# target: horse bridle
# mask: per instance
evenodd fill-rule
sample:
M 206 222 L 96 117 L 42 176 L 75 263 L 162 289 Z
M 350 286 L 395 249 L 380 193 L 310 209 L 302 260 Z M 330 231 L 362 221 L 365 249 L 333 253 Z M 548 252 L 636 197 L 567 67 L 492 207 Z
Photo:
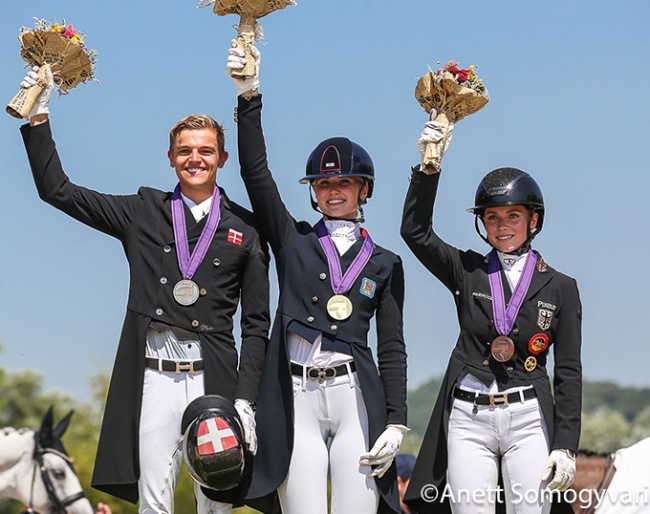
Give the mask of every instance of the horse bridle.
M 30 505 L 22 514 L 30 514 L 35 512 L 32 507 L 34 487 L 37 469 L 39 470 L 49 499 L 52 505 L 49 511 L 53 514 L 66 514 L 66 507 L 77 501 L 87 497 L 82 490 L 75 494 L 61 500 L 57 496 L 53 483 L 44 460 L 44 455 L 50 453 L 58 456 L 64 459 L 72 469 L 73 459 L 65 454 L 52 448 L 43 448 L 39 442 L 38 433 L 35 433 L 35 447 L 33 457 L 35 461 L 30 496 Z

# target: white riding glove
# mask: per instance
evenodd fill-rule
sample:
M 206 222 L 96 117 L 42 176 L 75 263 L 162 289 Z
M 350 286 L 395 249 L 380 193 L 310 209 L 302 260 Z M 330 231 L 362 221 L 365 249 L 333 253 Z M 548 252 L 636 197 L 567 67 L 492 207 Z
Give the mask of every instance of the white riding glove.
M 451 144 L 454 124 L 450 122 L 447 129 L 446 138 L 445 135 L 445 125 L 442 123 L 434 121 L 437 116 L 437 109 L 432 109 L 430 116 L 430 121 L 426 122 L 420 137 L 417 142 L 417 147 L 423 161 L 427 144 L 432 143 L 440 145 L 440 160 L 444 156 Z
M 562 492 L 569 488 L 574 479 L 576 471 L 576 458 L 574 453 L 564 449 L 556 449 L 551 451 L 544 469 L 542 477 L 542 481 L 548 480 L 553 476 L 551 481 L 546 488 L 549 491 L 557 490 Z
M 257 91 L 260 85 L 259 78 L 259 74 L 261 55 L 258 49 L 252 45 L 250 49 L 251 53 L 255 59 L 255 69 L 254 76 L 245 80 L 231 73 L 241 70 L 247 65 L 247 60 L 243 51 L 237 47 L 237 40 L 232 39 L 231 42 L 231 49 L 229 49 L 226 70 L 227 74 L 231 77 L 237 88 L 237 95 L 240 96 L 246 92 Z
M 404 434 L 411 430 L 403 425 L 388 425 L 382 434 L 381 433 L 370 452 L 362 454 L 360 460 L 360 465 L 365 466 L 376 466 L 370 474 L 369 477 L 382 477 L 390 467 L 399 450 Z
M 254 412 L 252 404 L 248 400 L 242 399 L 236 399 L 234 402 L 234 406 L 240 418 L 244 432 L 244 438 L 249 451 L 252 455 L 256 455 L 257 449 L 256 424 L 254 416 Z
M 27 89 L 35 85 L 40 82 L 45 81 L 47 84 L 36 101 L 29 115 L 30 118 L 35 115 L 42 114 L 49 114 L 49 103 L 54 87 L 52 71 L 47 67 L 43 77 L 38 74 L 40 68 L 34 65 L 24 78 L 20 84 L 20 88 Z

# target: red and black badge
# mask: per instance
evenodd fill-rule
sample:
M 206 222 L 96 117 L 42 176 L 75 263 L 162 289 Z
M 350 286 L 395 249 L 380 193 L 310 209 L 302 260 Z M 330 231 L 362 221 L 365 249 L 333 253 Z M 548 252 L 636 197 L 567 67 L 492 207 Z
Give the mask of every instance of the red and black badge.
M 537 355 L 547 349 L 549 343 L 549 339 L 547 335 L 543 333 L 538 333 L 533 336 L 530 340 L 528 346 L 529 351 L 534 355 Z

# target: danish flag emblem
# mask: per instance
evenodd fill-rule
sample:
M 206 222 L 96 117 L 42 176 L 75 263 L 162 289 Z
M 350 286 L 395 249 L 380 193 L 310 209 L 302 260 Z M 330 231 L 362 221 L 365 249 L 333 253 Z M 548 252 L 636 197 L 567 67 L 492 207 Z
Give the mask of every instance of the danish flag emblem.
M 199 455 L 208 455 L 218 453 L 232 448 L 238 446 L 238 441 L 231 427 L 222 418 L 211 418 L 201 422 L 198 432 L 197 442 Z
M 237 245 L 242 245 L 243 241 L 243 233 L 235 230 L 233 229 L 229 229 L 229 231 L 227 239 L 228 242 L 233 243 Z

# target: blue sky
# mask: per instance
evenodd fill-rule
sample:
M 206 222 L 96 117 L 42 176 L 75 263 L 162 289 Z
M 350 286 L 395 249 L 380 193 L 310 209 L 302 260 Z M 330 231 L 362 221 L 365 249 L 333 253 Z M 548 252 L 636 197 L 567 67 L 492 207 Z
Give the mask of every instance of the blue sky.
M 583 357 L 585 378 L 613 380 L 623 385 L 650 386 L 648 331 L 650 280 L 644 266 L 649 244 L 646 217 L 650 184 L 646 154 L 650 133 L 648 3 L 639 1 L 592 2 L 494 0 L 481 2 L 300 0 L 298 5 L 265 17 L 261 80 L 265 103 L 263 116 L 271 167 L 294 217 L 316 221 L 304 186 L 298 184 L 309 152 L 325 137 L 344 135 L 363 145 L 376 162 L 376 191 L 366 210 L 366 227 L 376 242 L 402 255 L 406 276 L 405 332 L 409 357 L 410 387 L 442 373 L 459 332 L 451 295 L 414 258 L 399 237 L 399 222 L 410 167 L 420 159 L 415 144 L 427 116 L 412 96 L 417 78 L 451 59 L 476 66 L 492 97 L 486 108 L 456 125 L 452 146 L 445 158 L 435 226 L 447 241 L 459 247 L 487 251 L 465 209 L 471 206 L 478 181 L 490 170 L 504 165 L 522 168 L 534 176 L 544 192 L 547 210 L 543 231 L 534 244 L 550 265 L 577 279 L 583 303 Z M 177 120 L 191 113 L 207 113 L 225 124 L 231 157 L 217 180 L 236 201 L 249 205 L 238 174 L 234 113 L 235 89 L 223 70 L 236 16 L 217 17 L 208 9 L 196 9 L 199 0 L 90 2 L 78 0 L 25 0 L 4 2 L 0 22 L 1 97 L 8 103 L 24 75 L 17 37 L 21 26 L 33 26 L 33 17 L 68 21 L 87 34 L 86 45 L 99 51 L 97 76 L 101 83 L 88 83 L 51 102 L 53 132 L 65 169 L 73 181 L 104 192 L 127 195 L 143 184 L 169 190 L 177 182 L 166 158 L 168 132 Z M 32 369 L 46 376 L 45 385 L 85 398 L 91 373 L 111 369 L 126 304 L 128 269 L 119 242 L 75 222 L 37 199 L 19 132 L 20 121 L 4 114 L 0 126 L 4 194 L 0 206 L 0 299 L 0 366 L 11 371 Z

